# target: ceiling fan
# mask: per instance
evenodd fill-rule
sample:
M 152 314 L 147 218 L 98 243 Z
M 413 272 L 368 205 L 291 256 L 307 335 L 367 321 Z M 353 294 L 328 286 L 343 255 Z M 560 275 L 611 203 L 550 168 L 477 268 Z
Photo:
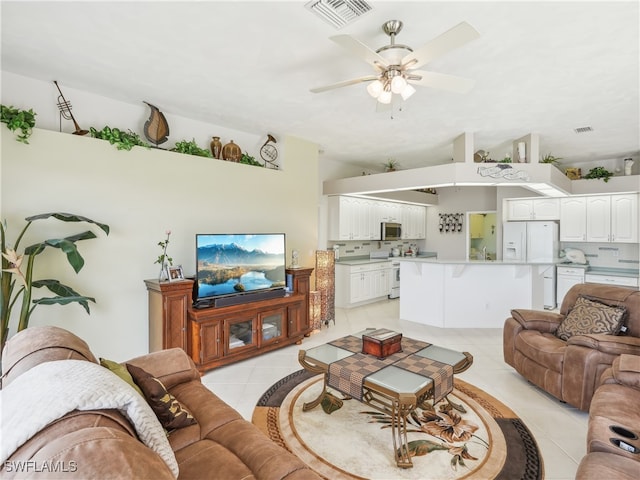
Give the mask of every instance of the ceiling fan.
M 481 36 L 469 23 L 463 22 L 431 40 L 426 45 L 414 51 L 410 46 L 395 43 L 395 37 L 402 30 L 403 22 L 398 20 L 389 20 L 382 25 L 382 29 L 390 38 L 390 43 L 374 51 L 350 35 L 339 35 L 330 37 L 330 39 L 374 67 L 377 73 L 312 89 L 312 93 L 319 93 L 334 89 L 365 82 L 371 82 L 367 88 L 369 94 L 383 104 L 390 104 L 394 93 L 406 100 L 416 91 L 413 85 L 431 87 L 458 93 L 466 93 L 471 90 L 475 81 L 451 75 L 416 69 L 445 54 Z

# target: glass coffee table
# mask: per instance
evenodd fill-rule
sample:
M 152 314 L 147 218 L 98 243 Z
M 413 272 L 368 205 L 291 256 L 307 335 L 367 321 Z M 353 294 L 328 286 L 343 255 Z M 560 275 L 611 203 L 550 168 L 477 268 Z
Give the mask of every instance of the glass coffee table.
M 346 396 L 342 400 L 354 398 L 390 417 L 395 460 L 398 467 L 409 468 L 413 466 L 409 453 L 407 438 L 407 416 L 426 399 L 434 399 L 434 403 L 446 397 L 453 388 L 453 376 L 466 370 L 473 364 L 473 356 L 467 352 L 460 352 L 408 338 L 402 338 L 402 351 L 389 356 L 382 360 L 362 352 L 362 335 L 372 331 L 368 329 L 323 345 L 299 352 L 299 362 L 305 370 L 318 374 L 323 374 L 323 388 L 317 399 L 303 404 L 303 411 L 308 411 L 318 406 L 328 395 L 327 388 L 333 388 Z

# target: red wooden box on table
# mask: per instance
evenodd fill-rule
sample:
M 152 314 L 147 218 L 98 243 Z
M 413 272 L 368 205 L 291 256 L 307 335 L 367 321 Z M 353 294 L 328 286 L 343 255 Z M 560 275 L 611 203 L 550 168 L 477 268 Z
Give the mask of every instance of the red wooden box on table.
M 363 344 L 362 353 L 373 355 L 381 359 L 383 359 L 392 354 L 402 351 L 401 343 L 402 333 L 398 333 L 388 329 L 377 329 L 362 335 Z

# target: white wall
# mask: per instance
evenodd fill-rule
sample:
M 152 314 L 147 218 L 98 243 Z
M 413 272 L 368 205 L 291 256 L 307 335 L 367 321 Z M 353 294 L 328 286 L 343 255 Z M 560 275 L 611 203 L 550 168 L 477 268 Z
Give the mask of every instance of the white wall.
M 207 149 L 213 136 L 219 136 L 224 145 L 232 139 L 244 151 L 260 160 L 259 149 L 267 139 L 267 133 L 273 134 L 277 141 L 276 145 L 279 151 L 279 161 L 285 157 L 284 143 L 280 138 L 281 132 L 244 132 L 228 128 L 222 125 L 214 125 L 176 115 L 163 109 L 161 100 L 148 98 L 140 99 L 139 104 L 131 104 L 68 87 L 61 80 L 59 84 L 65 99 L 72 104 L 72 113 L 80 127 L 87 130 L 91 127 L 101 130 L 105 126 L 133 131 L 146 141 L 143 132 L 144 124 L 150 114 L 150 108 L 142 102 L 145 100 L 156 105 L 166 117 L 170 129 L 169 140 L 160 146 L 165 149 L 173 148 L 176 142 L 184 140 L 195 140 L 200 147 Z M 46 82 L 8 72 L 2 71 L 1 103 L 23 109 L 33 109 L 36 113 L 36 127 L 47 130 L 58 131 L 69 133 L 74 131 L 73 121 L 63 119 L 61 124 L 57 105 L 59 93 L 53 81 Z M 287 168 L 282 161 L 281 167 Z
M 453 259 L 458 260 L 466 258 L 467 232 L 466 218 L 465 218 L 462 231 L 453 233 L 440 233 L 439 228 L 439 214 L 460 213 L 464 214 L 468 211 L 496 211 L 496 187 L 447 187 L 437 189 L 439 205 L 427 208 L 427 229 L 426 250 L 438 252 L 438 259 Z
M 76 304 L 64 306 L 37 306 L 30 325 L 53 324 L 67 328 L 86 340 L 96 355 L 120 361 L 148 352 L 147 294 L 143 280 L 156 277 L 160 269 L 154 261 L 161 252 L 157 243 L 164 239 L 166 229 L 172 230 L 168 254 L 191 275 L 195 268 L 195 233 L 282 232 L 287 233 L 287 262 L 291 260 L 291 249 L 300 250 L 300 265 L 313 266 L 318 234 L 318 182 L 317 145 L 296 138 L 286 137 L 280 140 L 284 148 L 286 169 L 279 171 L 135 146 L 132 151 L 119 151 L 107 141 L 36 129 L 27 145 L 16 142 L 10 132 L 2 125 L 0 216 L 8 222 L 9 237 L 13 241 L 27 216 L 46 212 L 61 211 L 76 213 L 110 225 L 112 233 L 107 237 L 93 227 L 99 238 L 77 244 L 87 263 L 79 275 L 75 275 L 60 252 L 49 249 L 36 259 L 37 278 L 55 278 L 96 299 L 89 316 Z M 84 226 L 49 220 L 34 223 L 22 243 L 22 247 L 41 240 L 87 230 Z M 46 296 L 44 291 L 35 294 Z

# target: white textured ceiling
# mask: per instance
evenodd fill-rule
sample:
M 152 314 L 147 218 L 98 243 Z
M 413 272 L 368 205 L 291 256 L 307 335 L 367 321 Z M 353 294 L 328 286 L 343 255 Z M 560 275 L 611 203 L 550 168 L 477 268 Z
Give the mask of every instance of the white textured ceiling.
M 541 152 L 562 157 L 565 164 L 638 155 L 640 150 L 639 75 L 639 2 L 516 2 L 400 2 L 370 2 L 374 9 L 339 31 L 305 9 L 305 1 L 255 2 L 14 2 L 2 1 L 2 70 L 47 81 L 56 78 L 68 86 L 138 105 L 143 97 L 166 112 L 252 133 L 291 134 L 319 143 L 325 157 L 379 170 L 382 162 L 393 157 L 404 168 L 440 164 L 451 160 L 453 139 L 464 132 L 473 132 L 476 148 L 491 151 L 491 157 L 502 158 L 513 140 L 532 132 L 540 134 Z M 476 79 L 474 90 L 462 95 L 421 87 L 391 119 L 390 113 L 376 113 L 375 101 L 365 92 L 365 83 L 319 94 L 309 93 L 311 88 L 373 73 L 370 67 L 328 39 L 333 35 L 348 33 L 374 49 L 389 42 L 380 25 L 393 18 L 405 23 L 396 41 L 417 48 L 464 20 L 480 31 L 480 38 L 429 63 L 423 69 Z M 593 133 L 575 134 L 574 128 L 593 127 Z

